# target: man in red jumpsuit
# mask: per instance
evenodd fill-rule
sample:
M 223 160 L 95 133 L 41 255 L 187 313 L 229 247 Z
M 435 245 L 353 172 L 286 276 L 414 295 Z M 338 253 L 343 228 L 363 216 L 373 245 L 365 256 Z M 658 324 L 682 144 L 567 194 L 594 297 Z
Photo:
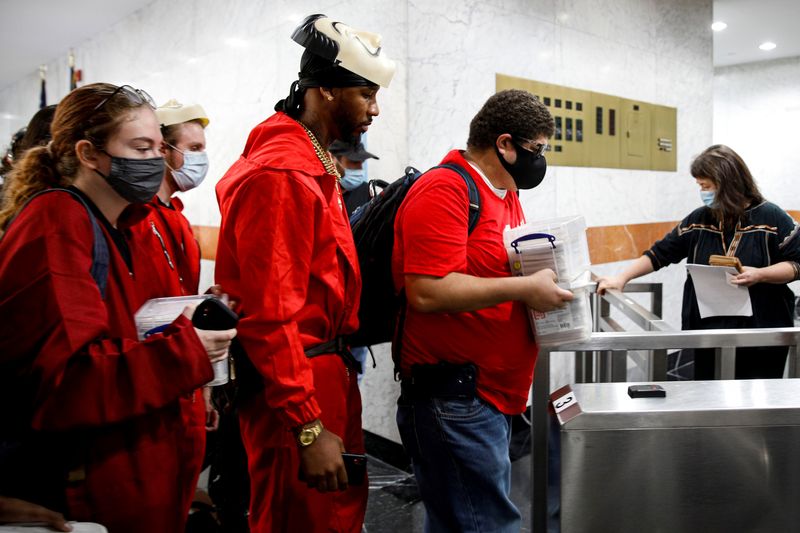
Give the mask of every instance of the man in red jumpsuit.
M 278 112 L 253 129 L 240 158 L 216 186 L 222 217 L 216 269 L 217 282 L 239 303 L 241 344 L 263 381 L 263 390 L 240 405 L 240 423 L 251 475 L 251 529 L 255 532 L 278 531 L 360 531 L 366 508 L 367 484 L 349 485 L 341 454 L 345 452 L 363 453 L 360 398 L 352 356 L 337 340 L 356 329 L 361 282 L 357 257 L 338 182 L 339 175 L 326 148 L 336 139 L 350 141 L 365 131 L 379 111 L 375 98 L 380 86 L 388 87 L 395 65 L 382 54 L 378 35 L 358 31 L 319 14 L 307 18 L 294 32 L 293 39 L 307 48 L 302 58 L 299 80 L 293 83 L 289 96 L 275 105 Z
M 148 205 L 152 210 L 145 223 L 136 230 L 151 234 L 154 247 L 153 254 L 162 260 L 165 274 L 170 278 L 170 284 L 177 289 L 176 295 L 189 295 L 198 293 L 200 270 L 200 248 L 193 234 L 190 223 L 182 213 L 184 204 L 174 195 L 178 192 L 186 192 L 200 185 L 208 172 L 208 161 L 204 128 L 210 123 L 203 108 L 199 104 L 185 105 L 173 99 L 156 109 L 156 114 L 164 141 L 162 145 L 166 167 L 163 181 L 157 194 Z
M 165 173 L 158 192 L 148 204 L 148 214 L 144 221 L 132 226 L 132 230 L 143 243 L 147 243 L 152 260 L 159 267 L 158 272 L 162 285 L 168 287 L 170 296 L 194 295 L 198 293 L 200 270 L 200 248 L 193 234 L 190 223 L 182 213 L 183 205 L 180 199 L 173 196 L 177 191 L 185 192 L 198 186 L 206 176 L 208 164 L 204 129 L 210 121 L 200 104 L 184 105 L 173 99 L 155 110 L 163 138 L 161 146 L 165 161 Z M 181 398 L 183 421 L 182 431 L 187 434 L 181 452 L 192 469 L 184 474 L 185 479 L 193 480 L 192 486 L 196 485 L 205 452 L 206 438 L 206 428 L 215 429 L 218 416 L 210 402 L 210 389 L 206 387 L 192 392 Z M 188 513 L 192 498 L 190 493 L 180 506 Z

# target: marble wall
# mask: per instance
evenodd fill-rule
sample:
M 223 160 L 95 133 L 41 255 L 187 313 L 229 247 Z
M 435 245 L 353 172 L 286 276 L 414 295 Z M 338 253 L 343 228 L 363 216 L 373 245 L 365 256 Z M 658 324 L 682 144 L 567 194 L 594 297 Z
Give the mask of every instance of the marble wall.
M 86 82 L 128 83 L 149 91 L 159 103 L 171 98 L 200 102 L 212 118 L 207 134 L 212 169 L 209 178 L 200 188 L 185 195 L 186 213 L 193 225 L 218 225 L 219 215 L 213 193 L 214 183 L 238 156 L 250 129 L 270 114 L 275 101 L 284 96 L 296 72 L 301 50 L 288 36 L 304 15 L 318 11 L 383 35 L 386 52 L 400 64 L 392 86 L 378 95 L 382 113 L 369 132 L 368 148 L 382 158 L 369 164 L 370 177 L 397 178 L 407 163 L 423 168 L 436 164 L 450 148 L 465 146 L 469 120 L 495 89 L 496 72 L 676 107 L 678 111 L 677 173 L 564 167 L 549 169 L 546 181 L 537 189 L 521 195 L 528 220 L 582 214 L 590 226 L 633 224 L 678 220 L 698 204 L 696 188 L 687 171 L 691 157 L 710 144 L 712 135 L 712 41 L 709 29 L 713 0 L 479 0 L 335 1 L 155 0 L 152 4 L 75 48 L 75 58 Z M 363 384 L 365 428 L 397 441 L 393 407 L 398 392 L 387 347 L 376 347 L 377 369 L 368 368 Z M 6 139 L 32 115 L 38 104 L 38 75 L 32 75 L 0 91 L 0 138 Z M 653 276 L 666 282 L 668 320 L 679 307 L 683 270 L 675 267 Z M 49 64 L 48 87 L 51 102 L 67 91 L 66 60 Z M 615 272 L 622 264 L 596 266 L 597 273 Z M 204 280 L 210 284 L 212 262 L 205 261 Z
M 800 188 L 798 184 L 798 170 L 800 166 L 800 151 L 797 147 L 797 126 L 800 122 L 800 57 L 719 68 L 715 69 L 714 88 L 713 138 L 715 143 L 727 144 L 740 154 L 748 165 L 764 196 L 787 210 L 800 210 Z
M 406 55 L 406 6 L 397 2 L 378 2 L 286 0 L 272 1 L 233 0 L 222 2 L 211 0 L 156 0 L 148 6 L 75 48 L 76 65 L 83 70 L 83 84 L 100 81 L 118 84 L 127 83 L 149 92 L 160 105 L 171 98 L 202 104 L 212 121 L 206 131 L 210 165 L 209 177 L 199 188 L 184 194 L 187 218 L 195 225 L 219 225 L 219 213 L 213 191 L 215 183 L 238 157 L 252 127 L 272 114 L 274 104 L 288 93 L 290 83 L 295 79 L 303 49 L 290 39 L 291 32 L 306 15 L 320 12 L 347 22 L 354 27 L 375 30 L 383 35 L 385 52 L 398 60 L 399 68 L 390 88 L 379 92 L 378 100 L 382 110 L 369 134 L 370 150 L 381 155 L 381 160 L 372 162 L 370 170 L 376 174 L 395 176 L 408 159 L 405 134 L 406 126 L 406 72 L 403 59 Z M 4 138 L 25 124 L 39 106 L 38 72 L 0 91 L 0 114 Z M 68 91 L 66 56 L 48 65 L 48 103 L 54 103 Z
M 787 211 L 794 211 L 795 220 L 800 221 L 796 214 L 800 207 L 800 188 L 798 184 L 798 170 L 800 166 L 800 151 L 797 147 L 797 126 L 800 122 L 800 57 L 717 68 L 714 76 L 713 139 L 714 143 L 726 144 L 739 153 L 748 165 L 763 195 Z M 800 295 L 800 280 L 789 285 L 796 295 Z

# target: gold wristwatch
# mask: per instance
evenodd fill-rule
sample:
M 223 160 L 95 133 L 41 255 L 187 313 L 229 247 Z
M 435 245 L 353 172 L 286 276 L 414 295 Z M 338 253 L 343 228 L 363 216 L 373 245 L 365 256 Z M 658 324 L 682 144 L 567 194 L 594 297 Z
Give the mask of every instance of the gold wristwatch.
M 302 447 L 306 447 L 314 443 L 322 431 L 323 427 L 322 422 L 318 419 L 313 422 L 301 428 L 297 434 L 297 442 Z

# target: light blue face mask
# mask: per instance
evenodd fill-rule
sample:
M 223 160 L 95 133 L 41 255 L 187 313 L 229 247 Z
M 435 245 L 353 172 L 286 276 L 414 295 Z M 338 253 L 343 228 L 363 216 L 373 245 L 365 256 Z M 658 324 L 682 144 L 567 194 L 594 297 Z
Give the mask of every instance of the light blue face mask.
M 710 207 L 714 204 L 715 198 L 715 191 L 700 191 L 700 197 L 702 201 L 706 206 Z
M 209 164 L 207 152 L 182 151 L 170 145 L 174 149 L 182 153 L 184 158 L 184 163 L 180 168 L 174 169 L 171 168 L 172 175 L 179 190 L 184 192 L 199 186 L 207 175 Z
M 341 187 L 348 191 L 354 190 L 367 181 L 366 171 L 363 169 L 345 169 L 344 175 L 340 178 Z

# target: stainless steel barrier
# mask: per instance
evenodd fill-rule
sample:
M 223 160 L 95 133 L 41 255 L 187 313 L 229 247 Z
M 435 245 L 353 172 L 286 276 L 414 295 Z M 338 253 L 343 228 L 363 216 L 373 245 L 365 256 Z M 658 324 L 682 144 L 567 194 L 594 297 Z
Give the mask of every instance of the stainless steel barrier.
M 736 347 L 778 346 L 789 346 L 789 377 L 797 377 L 798 357 L 800 342 L 800 328 L 770 328 L 766 329 L 756 329 L 669 331 L 654 329 L 643 332 L 595 332 L 587 342 L 564 345 L 541 350 L 536 367 L 532 395 L 531 440 L 532 444 L 531 461 L 532 494 L 531 513 L 532 529 L 534 533 L 545 533 L 547 529 L 548 400 L 550 392 L 550 357 L 553 352 L 624 354 L 629 350 L 649 350 L 657 353 L 671 349 L 692 348 L 717 348 L 717 377 L 731 380 L 734 376 Z M 614 290 L 608 299 L 610 303 L 625 297 Z M 624 302 L 629 308 L 636 309 L 635 302 Z M 656 329 L 660 323 L 659 319 L 650 321 Z M 635 313 L 646 316 L 639 308 Z
M 560 432 L 559 520 L 562 533 L 612 532 L 617 533 L 666 532 L 695 533 L 722 532 L 796 532 L 800 523 L 800 459 L 796 444 L 800 439 L 800 379 L 751 379 L 704 381 L 663 381 L 664 398 L 630 398 L 625 383 L 574 384 L 570 389 L 573 400 L 557 415 Z
M 625 331 L 621 323 L 611 317 L 611 308 L 617 309 L 636 326 L 644 331 L 671 331 L 675 329 L 662 319 L 662 311 L 663 289 L 661 283 L 628 283 L 623 291 L 611 290 L 602 296 L 594 292 L 594 287 L 590 287 L 593 316 L 593 332 L 618 332 Z M 627 361 L 627 353 L 619 350 L 604 353 L 592 352 L 575 352 L 575 383 L 610 382 L 626 381 Z M 662 381 L 667 379 L 667 350 L 648 350 L 647 367 L 648 379 Z M 650 310 L 644 307 L 625 294 L 628 293 L 650 293 Z

